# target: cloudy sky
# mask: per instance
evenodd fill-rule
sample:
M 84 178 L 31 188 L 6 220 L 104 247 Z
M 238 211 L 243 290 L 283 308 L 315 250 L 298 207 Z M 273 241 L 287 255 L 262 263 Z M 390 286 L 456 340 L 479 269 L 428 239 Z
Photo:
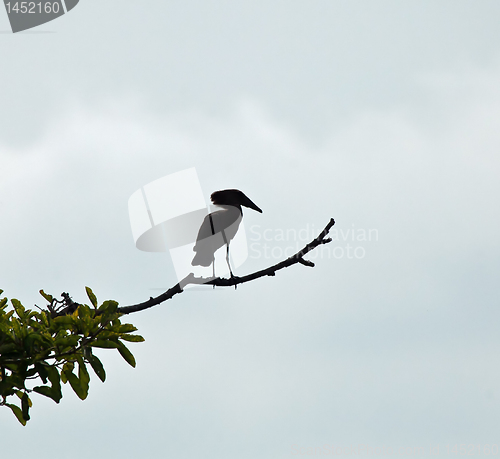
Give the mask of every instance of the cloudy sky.
M 37 291 L 69 292 L 76 301 L 85 301 L 85 285 L 91 286 L 100 300 L 112 298 L 125 305 L 145 300 L 178 282 L 168 255 L 142 252 L 134 247 L 127 207 L 129 196 L 150 181 L 195 166 L 206 199 L 214 189 L 241 188 L 264 212 L 246 211 L 244 217 L 251 257 L 236 272 L 241 275 L 277 262 L 283 253 L 315 236 L 333 216 L 336 221 L 333 244 L 310 255 L 317 267 L 296 266 L 232 290 L 188 291 L 164 304 L 129 317 L 147 341 L 130 346 L 139 364 L 133 370 L 117 354 L 101 351 L 109 379 L 103 384 L 93 376 L 88 400 L 81 402 L 67 386 L 60 405 L 35 395 L 32 419 L 24 429 L 7 409 L 0 410 L 2 455 L 18 456 L 21 443 L 26 457 L 114 458 L 140 456 L 151 458 L 287 458 L 361 445 L 409 456 L 415 446 L 447 457 L 455 445 L 500 445 L 499 295 L 500 91 L 500 3 L 494 0 L 349 1 L 339 0 L 134 2 L 81 0 L 76 8 L 59 19 L 29 31 L 12 35 L 6 13 L 0 12 L 0 213 L 0 288 L 26 305 L 44 304 Z

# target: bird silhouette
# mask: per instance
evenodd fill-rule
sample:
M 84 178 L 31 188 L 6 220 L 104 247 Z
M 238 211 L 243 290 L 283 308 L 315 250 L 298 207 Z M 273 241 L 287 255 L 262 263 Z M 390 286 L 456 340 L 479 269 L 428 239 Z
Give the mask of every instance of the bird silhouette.
M 262 210 L 256 205 L 241 191 L 234 189 L 215 191 L 211 196 L 211 200 L 214 205 L 221 207 L 221 209 L 211 213 L 206 216 L 199 230 L 195 246 L 193 248 L 195 255 L 191 263 L 192 266 L 202 266 L 207 267 L 213 264 L 213 275 L 215 278 L 215 252 L 225 244 L 226 246 L 226 259 L 229 269 L 231 277 L 234 277 L 231 268 L 229 260 L 229 248 L 230 242 L 235 236 L 238 230 L 243 215 L 242 206 L 250 208 L 262 214 Z

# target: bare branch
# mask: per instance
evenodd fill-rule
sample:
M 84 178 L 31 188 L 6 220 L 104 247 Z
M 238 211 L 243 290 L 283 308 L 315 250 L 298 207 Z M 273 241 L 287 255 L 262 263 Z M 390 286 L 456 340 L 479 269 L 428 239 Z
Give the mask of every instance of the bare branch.
M 71 314 L 77 310 L 79 303 L 74 302 L 68 293 L 63 292 L 61 295 L 63 298 L 63 300 L 58 300 L 54 298 L 51 304 L 48 305 L 48 308 L 51 314 L 52 318 L 66 315 Z M 54 307 L 54 303 L 62 304 L 63 306 L 58 310 Z
M 195 277 L 192 272 L 177 284 L 157 297 L 135 305 L 119 307 L 117 311 L 122 314 L 129 314 L 147 309 L 157 305 L 171 298 L 175 295 L 183 292 L 183 287 L 189 284 L 198 284 L 211 285 L 223 287 L 234 286 L 254 280 L 264 276 L 274 276 L 277 271 L 298 263 L 310 267 L 314 267 L 314 263 L 303 258 L 308 253 L 320 245 L 331 242 L 331 238 L 326 238 L 326 236 L 335 223 L 333 217 L 327 225 L 319 235 L 319 236 L 309 243 L 300 251 L 288 258 L 270 267 L 242 277 L 233 277 L 228 279 L 219 277 L 211 278 Z

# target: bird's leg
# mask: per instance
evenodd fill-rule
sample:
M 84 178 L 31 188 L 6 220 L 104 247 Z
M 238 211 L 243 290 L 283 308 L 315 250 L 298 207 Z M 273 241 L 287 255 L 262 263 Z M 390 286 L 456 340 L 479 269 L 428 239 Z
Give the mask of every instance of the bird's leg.
M 229 268 L 231 279 L 235 278 L 235 277 L 232 272 L 230 265 L 229 258 L 229 243 L 227 243 L 226 260 Z M 237 285 L 235 285 L 235 290 L 237 289 Z
M 232 279 L 234 276 L 232 272 L 229 260 L 229 244 L 227 244 L 226 256 L 226 260 L 228 265 L 231 277 Z
M 213 277 L 215 280 L 215 257 L 214 257 L 212 262 L 213 270 Z M 215 289 L 215 283 L 213 286 L 213 289 Z
M 223 239 L 227 247 L 226 254 L 226 260 L 229 268 L 230 274 L 231 279 L 235 278 L 235 277 L 232 272 L 229 260 L 229 241 L 225 234 L 224 230 L 222 230 L 221 233 L 223 237 Z M 236 284 L 235 286 L 235 290 L 237 288 Z

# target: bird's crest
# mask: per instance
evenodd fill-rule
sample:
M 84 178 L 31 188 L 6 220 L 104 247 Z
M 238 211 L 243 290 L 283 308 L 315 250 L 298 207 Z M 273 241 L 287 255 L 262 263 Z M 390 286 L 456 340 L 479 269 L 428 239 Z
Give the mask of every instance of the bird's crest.
M 239 195 L 244 194 L 240 191 L 235 189 L 230 189 L 226 190 L 222 190 L 216 191 L 211 194 L 211 200 L 214 205 L 223 205 L 228 203 L 228 201 L 233 201 Z

